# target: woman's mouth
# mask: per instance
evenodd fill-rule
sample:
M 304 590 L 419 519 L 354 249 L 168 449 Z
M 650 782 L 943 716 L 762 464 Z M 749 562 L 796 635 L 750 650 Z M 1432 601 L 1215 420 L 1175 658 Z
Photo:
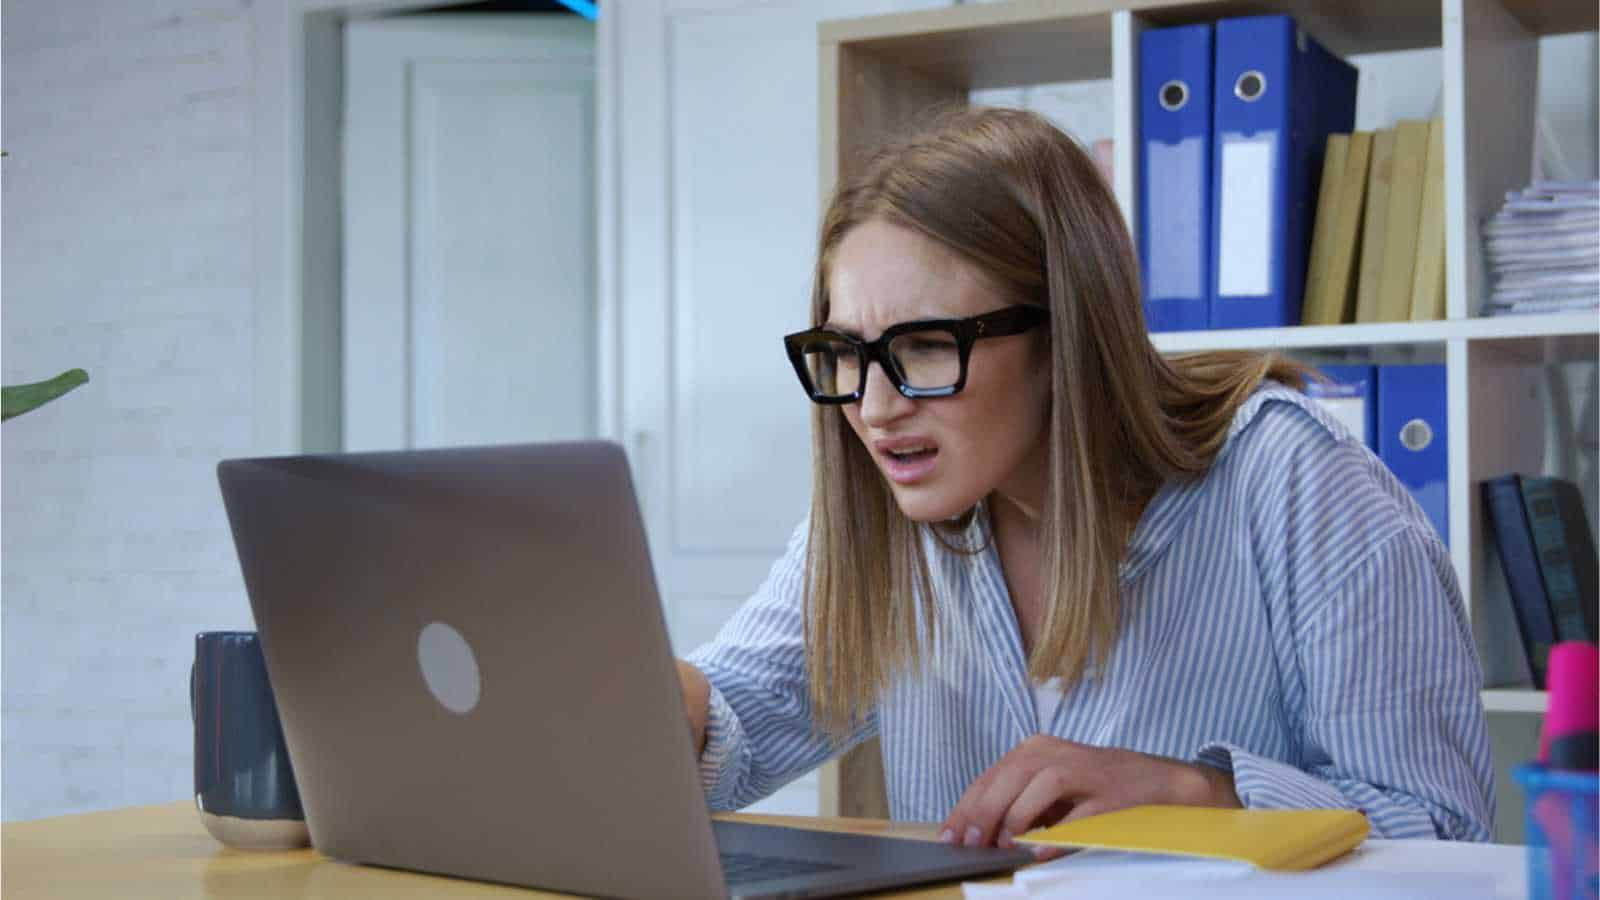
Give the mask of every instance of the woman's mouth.
M 911 484 L 926 478 L 933 470 L 939 449 L 931 443 L 907 443 L 896 446 L 892 449 L 880 448 L 879 454 L 885 474 L 897 484 Z

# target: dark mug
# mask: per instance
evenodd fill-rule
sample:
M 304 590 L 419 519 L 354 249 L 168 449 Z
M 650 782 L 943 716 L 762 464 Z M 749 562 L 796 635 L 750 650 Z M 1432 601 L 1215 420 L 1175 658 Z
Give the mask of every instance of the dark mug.
M 204 632 L 196 635 L 196 657 L 191 673 L 191 704 L 195 731 L 194 774 L 196 804 L 207 831 L 222 844 L 243 849 L 280 849 L 306 846 L 309 842 L 300 800 L 268 678 L 259 638 L 255 632 Z

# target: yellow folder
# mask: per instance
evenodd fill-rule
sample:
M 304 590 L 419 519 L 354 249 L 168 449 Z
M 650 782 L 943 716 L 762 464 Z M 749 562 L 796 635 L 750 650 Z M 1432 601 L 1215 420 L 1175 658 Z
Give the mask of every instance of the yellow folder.
M 1426 120 L 1402 120 L 1396 128 L 1388 210 L 1385 225 L 1386 232 L 1382 274 L 1379 286 L 1378 319 L 1387 323 L 1411 320 L 1412 296 L 1430 126 Z
M 1154 805 L 1135 807 L 1028 832 L 1016 838 L 1017 843 L 1078 848 L 1098 848 L 1244 861 L 1267 870 L 1297 871 L 1315 868 L 1352 850 L 1368 837 L 1369 825 L 1365 816 L 1353 810 L 1322 809 L 1304 810 L 1249 810 L 1183 806 Z
M 1385 247 L 1388 239 L 1387 219 L 1393 175 L 1396 133 L 1393 128 L 1375 132 L 1372 147 L 1365 210 L 1361 229 L 1359 263 L 1357 269 L 1357 293 L 1355 321 L 1359 323 L 1380 322 L 1381 288 Z
M 1436 118 L 1430 122 L 1423 185 L 1421 214 L 1411 297 L 1411 319 L 1415 321 L 1439 320 L 1445 317 L 1446 300 L 1445 285 L 1444 166 L 1444 122 Z
M 1327 290 L 1328 266 L 1333 254 L 1333 236 L 1339 215 L 1339 200 L 1345 175 L 1351 134 L 1335 133 L 1328 136 L 1316 209 L 1302 308 L 1302 325 L 1338 324 L 1340 320 L 1332 307 L 1332 294 Z

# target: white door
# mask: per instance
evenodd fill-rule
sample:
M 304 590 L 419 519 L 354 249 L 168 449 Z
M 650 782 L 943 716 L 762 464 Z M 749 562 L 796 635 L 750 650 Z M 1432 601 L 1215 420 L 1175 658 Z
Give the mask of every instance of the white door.
M 611 16 L 620 84 L 620 234 L 624 436 L 629 442 L 676 651 L 681 655 L 708 639 L 759 584 L 808 507 L 811 486 L 809 408 L 781 347 L 782 334 L 808 326 L 810 282 L 819 207 L 817 21 L 944 4 L 930 0 L 789 0 L 785 2 L 630 0 L 601 8 Z M 809 776 L 760 806 L 765 810 L 804 813 L 817 810 L 817 779 Z
M 344 447 L 355 450 L 573 439 L 597 432 L 594 168 L 594 25 L 574 15 L 430 15 L 349 23 L 345 34 L 344 191 Z

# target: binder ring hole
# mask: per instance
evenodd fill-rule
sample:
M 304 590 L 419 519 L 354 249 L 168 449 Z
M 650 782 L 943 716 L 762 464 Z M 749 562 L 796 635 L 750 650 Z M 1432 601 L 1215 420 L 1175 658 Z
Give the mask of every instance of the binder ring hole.
M 1423 419 L 1412 419 L 1401 428 L 1400 437 L 1401 444 L 1407 449 L 1414 452 L 1419 452 L 1427 448 L 1433 441 L 1433 429 Z
M 1173 80 L 1165 83 L 1161 88 L 1159 94 L 1159 101 L 1162 108 L 1168 111 L 1177 111 L 1185 106 L 1189 98 L 1189 90 L 1184 82 L 1177 80 Z
M 1253 102 L 1259 99 L 1264 93 L 1266 85 L 1264 76 L 1260 71 L 1251 70 L 1241 74 L 1235 82 L 1234 93 L 1238 98 L 1247 102 Z

